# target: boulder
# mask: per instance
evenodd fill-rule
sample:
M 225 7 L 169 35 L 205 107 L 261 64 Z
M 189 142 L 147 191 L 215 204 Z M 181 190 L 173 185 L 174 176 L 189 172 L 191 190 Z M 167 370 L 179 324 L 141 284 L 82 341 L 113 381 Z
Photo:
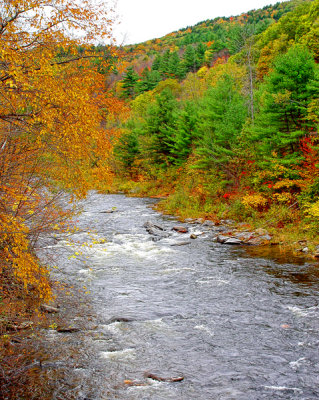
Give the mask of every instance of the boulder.
M 179 233 L 188 233 L 188 228 L 183 226 L 175 226 L 171 229 Z
M 229 236 L 219 235 L 218 235 L 216 239 L 217 242 L 223 244 L 230 238 Z
M 243 244 L 241 240 L 234 237 L 232 237 L 228 239 L 224 242 L 224 244 L 231 245 L 239 245 Z
M 79 330 L 81 329 L 77 327 L 67 326 L 61 326 L 56 329 L 57 332 L 62 333 L 73 333 L 81 331 Z
M 214 222 L 210 220 L 206 220 L 202 225 L 206 227 L 215 227 L 215 223 Z
M 56 307 L 50 306 L 52 305 L 42 304 L 40 307 L 41 310 L 48 313 L 58 313 L 59 311 L 60 310 Z
M 235 237 L 245 242 L 253 238 L 253 232 L 245 231 L 243 232 L 239 232 L 235 234 Z
M 159 240 L 163 238 L 166 238 L 170 236 L 170 233 L 166 232 L 163 227 L 157 224 L 155 224 L 149 221 L 147 221 L 143 226 L 149 234 L 153 236 L 153 240 L 155 241 Z

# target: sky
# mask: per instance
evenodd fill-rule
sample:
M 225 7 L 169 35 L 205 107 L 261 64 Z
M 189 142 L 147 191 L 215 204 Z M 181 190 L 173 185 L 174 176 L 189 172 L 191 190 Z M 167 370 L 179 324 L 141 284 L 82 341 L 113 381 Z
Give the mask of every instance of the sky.
M 213 19 L 217 17 L 226 17 L 238 15 L 244 12 L 264 7 L 266 5 L 275 4 L 279 0 L 191 0 L 117 0 L 116 12 L 121 23 L 114 30 L 114 35 L 118 44 L 133 44 L 164 36 L 169 33 L 208 19 Z

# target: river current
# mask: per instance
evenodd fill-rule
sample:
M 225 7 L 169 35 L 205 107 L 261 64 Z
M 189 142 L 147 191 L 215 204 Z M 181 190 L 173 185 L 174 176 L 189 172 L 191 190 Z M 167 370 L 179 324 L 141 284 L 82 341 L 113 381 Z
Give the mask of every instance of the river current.
M 72 239 L 73 243 L 58 241 L 54 248 L 59 269 L 55 276 L 80 286 L 87 292 L 86 297 L 96 315 L 95 325 L 86 332 L 73 333 L 72 340 L 81 341 L 89 353 L 85 364 L 75 372 L 81 378 L 77 398 L 91 400 L 204 400 L 319 399 L 319 265 L 303 261 L 281 258 L 279 252 L 270 256 L 251 254 L 246 247 L 221 245 L 213 240 L 217 234 L 212 227 L 199 224 L 181 224 L 189 229 L 188 233 L 179 233 L 171 230 L 180 223 L 173 218 L 161 215 L 151 208 L 154 200 L 92 193 L 84 203 L 78 224 L 80 231 Z M 148 221 L 161 226 L 171 236 L 158 239 L 147 232 L 143 225 Z M 147 378 L 147 372 L 163 378 L 184 377 L 181 382 L 169 382 Z M 53 341 L 64 334 L 52 331 Z M 197 239 L 189 239 L 192 233 L 196 235 Z

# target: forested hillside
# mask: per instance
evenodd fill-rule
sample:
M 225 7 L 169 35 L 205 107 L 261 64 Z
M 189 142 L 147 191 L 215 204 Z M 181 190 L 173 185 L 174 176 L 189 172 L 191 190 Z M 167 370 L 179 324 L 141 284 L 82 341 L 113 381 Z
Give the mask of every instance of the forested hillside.
M 130 109 L 120 126 L 121 136 L 115 143 L 112 163 L 118 188 L 142 194 L 169 195 L 159 206 L 167 211 L 177 213 L 182 216 L 201 216 L 214 219 L 231 218 L 270 227 L 277 231 L 299 227 L 298 235 L 316 236 L 319 222 L 318 128 L 319 120 L 319 45 L 319 1 L 304 0 L 279 3 L 235 17 L 209 20 L 139 45 L 124 47 L 117 68 L 107 81 L 116 96 L 125 100 Z

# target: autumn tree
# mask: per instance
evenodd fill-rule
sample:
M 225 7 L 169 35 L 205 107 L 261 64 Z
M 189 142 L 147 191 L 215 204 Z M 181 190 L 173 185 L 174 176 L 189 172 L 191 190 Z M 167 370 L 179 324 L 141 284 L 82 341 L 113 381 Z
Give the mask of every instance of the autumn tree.
M 67 216 L 56 200 L 60 190 L 71 190 L 76 196 L 83 196 L 88 188 L 88 172 L 99 151 L 103 152 L 106 148 L 96 145 L 106 142 L 100 138 L 106 135 L 101 129 L 104 116 L 100 110 L 112 104 L 102 91 L 105 77 L 100 70 L 107 71 L 113 49 L 109 45 L 107 55 L 94 51 L 93 41 L 104 41 L 111 38 L 109 29 L 112 23 L 108 12 L 98 3 L 85 0 L 79 2 L 73 0 L 1 0 L 0 5 L 0 220 L 1 237 L 0 242 L 0 274 L 13 274 L 28 290 L 30 283 L 42 298 L 50 297 L 47 268 L 40 265 L 33 250 L 40 236 L 62 227 Z

